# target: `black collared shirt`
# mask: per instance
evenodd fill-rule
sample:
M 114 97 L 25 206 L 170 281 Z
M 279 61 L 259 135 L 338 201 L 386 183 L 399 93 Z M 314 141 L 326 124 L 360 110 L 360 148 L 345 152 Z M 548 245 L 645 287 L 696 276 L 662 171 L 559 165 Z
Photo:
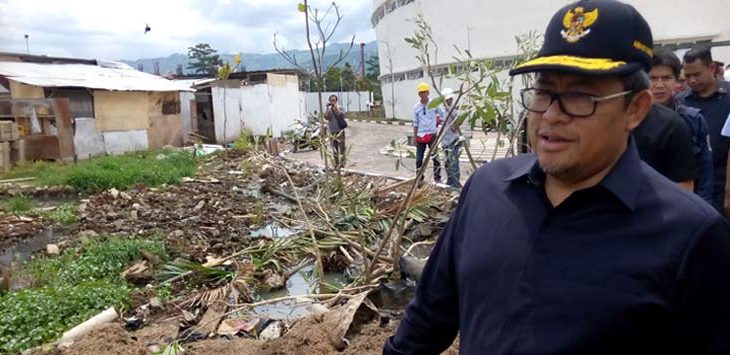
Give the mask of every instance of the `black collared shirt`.
M 695 181 L 699 178 L 699 165 L 693 151 L 693 141 L 690 129 L 679 114 L 659 104 L 654 104 L 642 123 L 631 133 L 636 143 L 640 158 L 664 176 L 675 182 Z
M 552 207 L 544 192 L 544 177 L 533 154 L 496 161 L 480 169 L 464 187 L 459 205 L 436 245 L 423 273 L 414 299 L 407 309 L 396 334 L 385 343 L 384 354 L 438 354 L 450 344 L 459 331 L 461 354 L 730 354 L 728 329 L 730 325 L 730 230 L 724 219 L 698 197 L 683 190 L 640 161 L 635 147 L 632 143 L 612 171 L 596 186 L 575 192 L 557 207 Z

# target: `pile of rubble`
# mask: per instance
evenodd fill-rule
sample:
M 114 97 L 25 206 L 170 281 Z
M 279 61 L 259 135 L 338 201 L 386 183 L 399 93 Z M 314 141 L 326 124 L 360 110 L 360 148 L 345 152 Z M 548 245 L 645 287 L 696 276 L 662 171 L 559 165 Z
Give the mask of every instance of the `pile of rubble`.
M 103 351 L 112 343 L 123 353 L 158 351 L 166 347 L 182 346 L 198 353 L 219 353 L 212 350 L 228 344 L 241 353 L 285 353 L 294 352 L 336 353 L 347 349 L 352 353 L 377 353 L 385 337 L 393 331 L 396 318 L 407 298 L 392 302 L 392 290 L 413 290 L 413 280 L 401 280 L 394 250 L 409 249 L 409 253 L 424 255 L 445 224 L 458 196 L 456 191 L 429 186 L 412 187 L 413 182 L 352 174 L 337 175 L 297 162 L 261 154 L 230 151 L 202 162 L 197 177 L 184 179 L 180 185 L 153 188 L 140 186 L 124 191 L 112 189 L 83 200 L 78 209 L 77 235 L 115 235 L 162 236 L 175 261 L 166 270 L 180 270 L 177 276 L 160 279 L 160 266 L 153 260 L 141 260 L 126 271 L 124 277 L 148 291 L 163 283 L 171 286 L 171 301 L 166 305 L 145 291 L 137 292 L 132 310 L 122 315 L 121 320 L 94 332 L 61 352 L 68 354 Z M 282 288 L 296 271 L 315 260 L 315 256 L 321 257 L 323 271 L 347 272 L 349 284 L 333 290 L 319 289 L 319 294 L 291 295 L 282 298 L 300 305 L 308 305 L 305 318 L 288 321 L 264 317 L 250 312 L 257 307 L 283 300 L 261 300 L 260 291 Z M 293 235 L 254 237 L 252 231 L 273 223 L 291 229 Z M 414 243 L 426 248 L 426 252 L 412 252 Z M 154 329 L 165 329 L 164 335 L 148 336 Z M 311 344 L 301 344 L 305 337 L 316 338 Z M 398 216 L 408 196 L 407 210 Z M 388 280 L 398 280 L 391 288 Z

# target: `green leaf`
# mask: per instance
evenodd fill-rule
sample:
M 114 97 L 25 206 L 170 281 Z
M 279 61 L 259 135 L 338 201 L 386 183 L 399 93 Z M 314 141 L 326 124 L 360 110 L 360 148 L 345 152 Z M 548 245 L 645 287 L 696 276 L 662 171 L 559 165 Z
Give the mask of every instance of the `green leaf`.
M 433 109 L 442 104 L 445 98 L 444 96 L 440 96 L 432 100 L 431 101 L 428 106 L 429 109 Z
M 303 13 L 306 12 L 306 5 L 303 3 L 299 3 L 298 6 L 298 11 Z

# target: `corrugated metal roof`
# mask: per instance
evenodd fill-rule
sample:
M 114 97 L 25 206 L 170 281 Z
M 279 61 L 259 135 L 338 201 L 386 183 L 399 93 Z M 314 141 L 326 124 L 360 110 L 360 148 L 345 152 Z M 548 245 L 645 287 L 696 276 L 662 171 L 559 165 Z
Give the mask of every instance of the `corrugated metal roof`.
M 215 78 L 202 78 L 198 79 L 174 79 L 173 81 L 179 83 L 188 87 L 193 88 L 198 85 L 201 85 L 206 84 L 212 82 L 216 80 Z
M 157 76 L 135 70 L 128 66 L 103 64 L 104 66 L 80 64 L 58 64 L 15 62 L 0 62 L 0 74 L 10 79 L 31 85 L 46 87 L 82 87 L 96 89 L 122 91 L 195 91 L 188 86 Z

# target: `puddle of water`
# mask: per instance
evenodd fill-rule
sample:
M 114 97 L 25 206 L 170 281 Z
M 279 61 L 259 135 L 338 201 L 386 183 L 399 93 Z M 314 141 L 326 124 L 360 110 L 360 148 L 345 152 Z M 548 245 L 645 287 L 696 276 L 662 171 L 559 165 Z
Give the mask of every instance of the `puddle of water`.
M 52 226 L 43 230 L 35 236 L 26 239 L 14 245 L 3 250 L 0 254 L 0 266 L 10 266 L 12 262 L 23 262 L 29 259 L 32 254 L 45 249 L 46 245 L 56 241 L 56 234 Z
M 263 300 L 271 299 L 290 296 L 304 296 L 315 293 L 317 285 L 316 275 L 313 266 L 310 265 L 303 268 L 289 278 L 284 289 L 260 294 L 259 297 Z M 279 302 L 273 304 L 260 306 L 253 309 L 254 313 L 261 317 L 277 319 L 293 319 L 305 316 L 309 313 L 306 309 L 312 302 L 308 299 L 303 298 L 299 300 L 290 300 Z M 347 281 L 345 277 L 342 273 L 328 272 L 325 275 L 325 283 L 335 286 L 341 286 L 345 285 Z
M 275 224 L 270 224 L 255 231 L 250 234 L 251 238 L 261 238 L 259 237 L 277 238 L 289 237 L 298 233 L 297 231 L 279 226 Z

